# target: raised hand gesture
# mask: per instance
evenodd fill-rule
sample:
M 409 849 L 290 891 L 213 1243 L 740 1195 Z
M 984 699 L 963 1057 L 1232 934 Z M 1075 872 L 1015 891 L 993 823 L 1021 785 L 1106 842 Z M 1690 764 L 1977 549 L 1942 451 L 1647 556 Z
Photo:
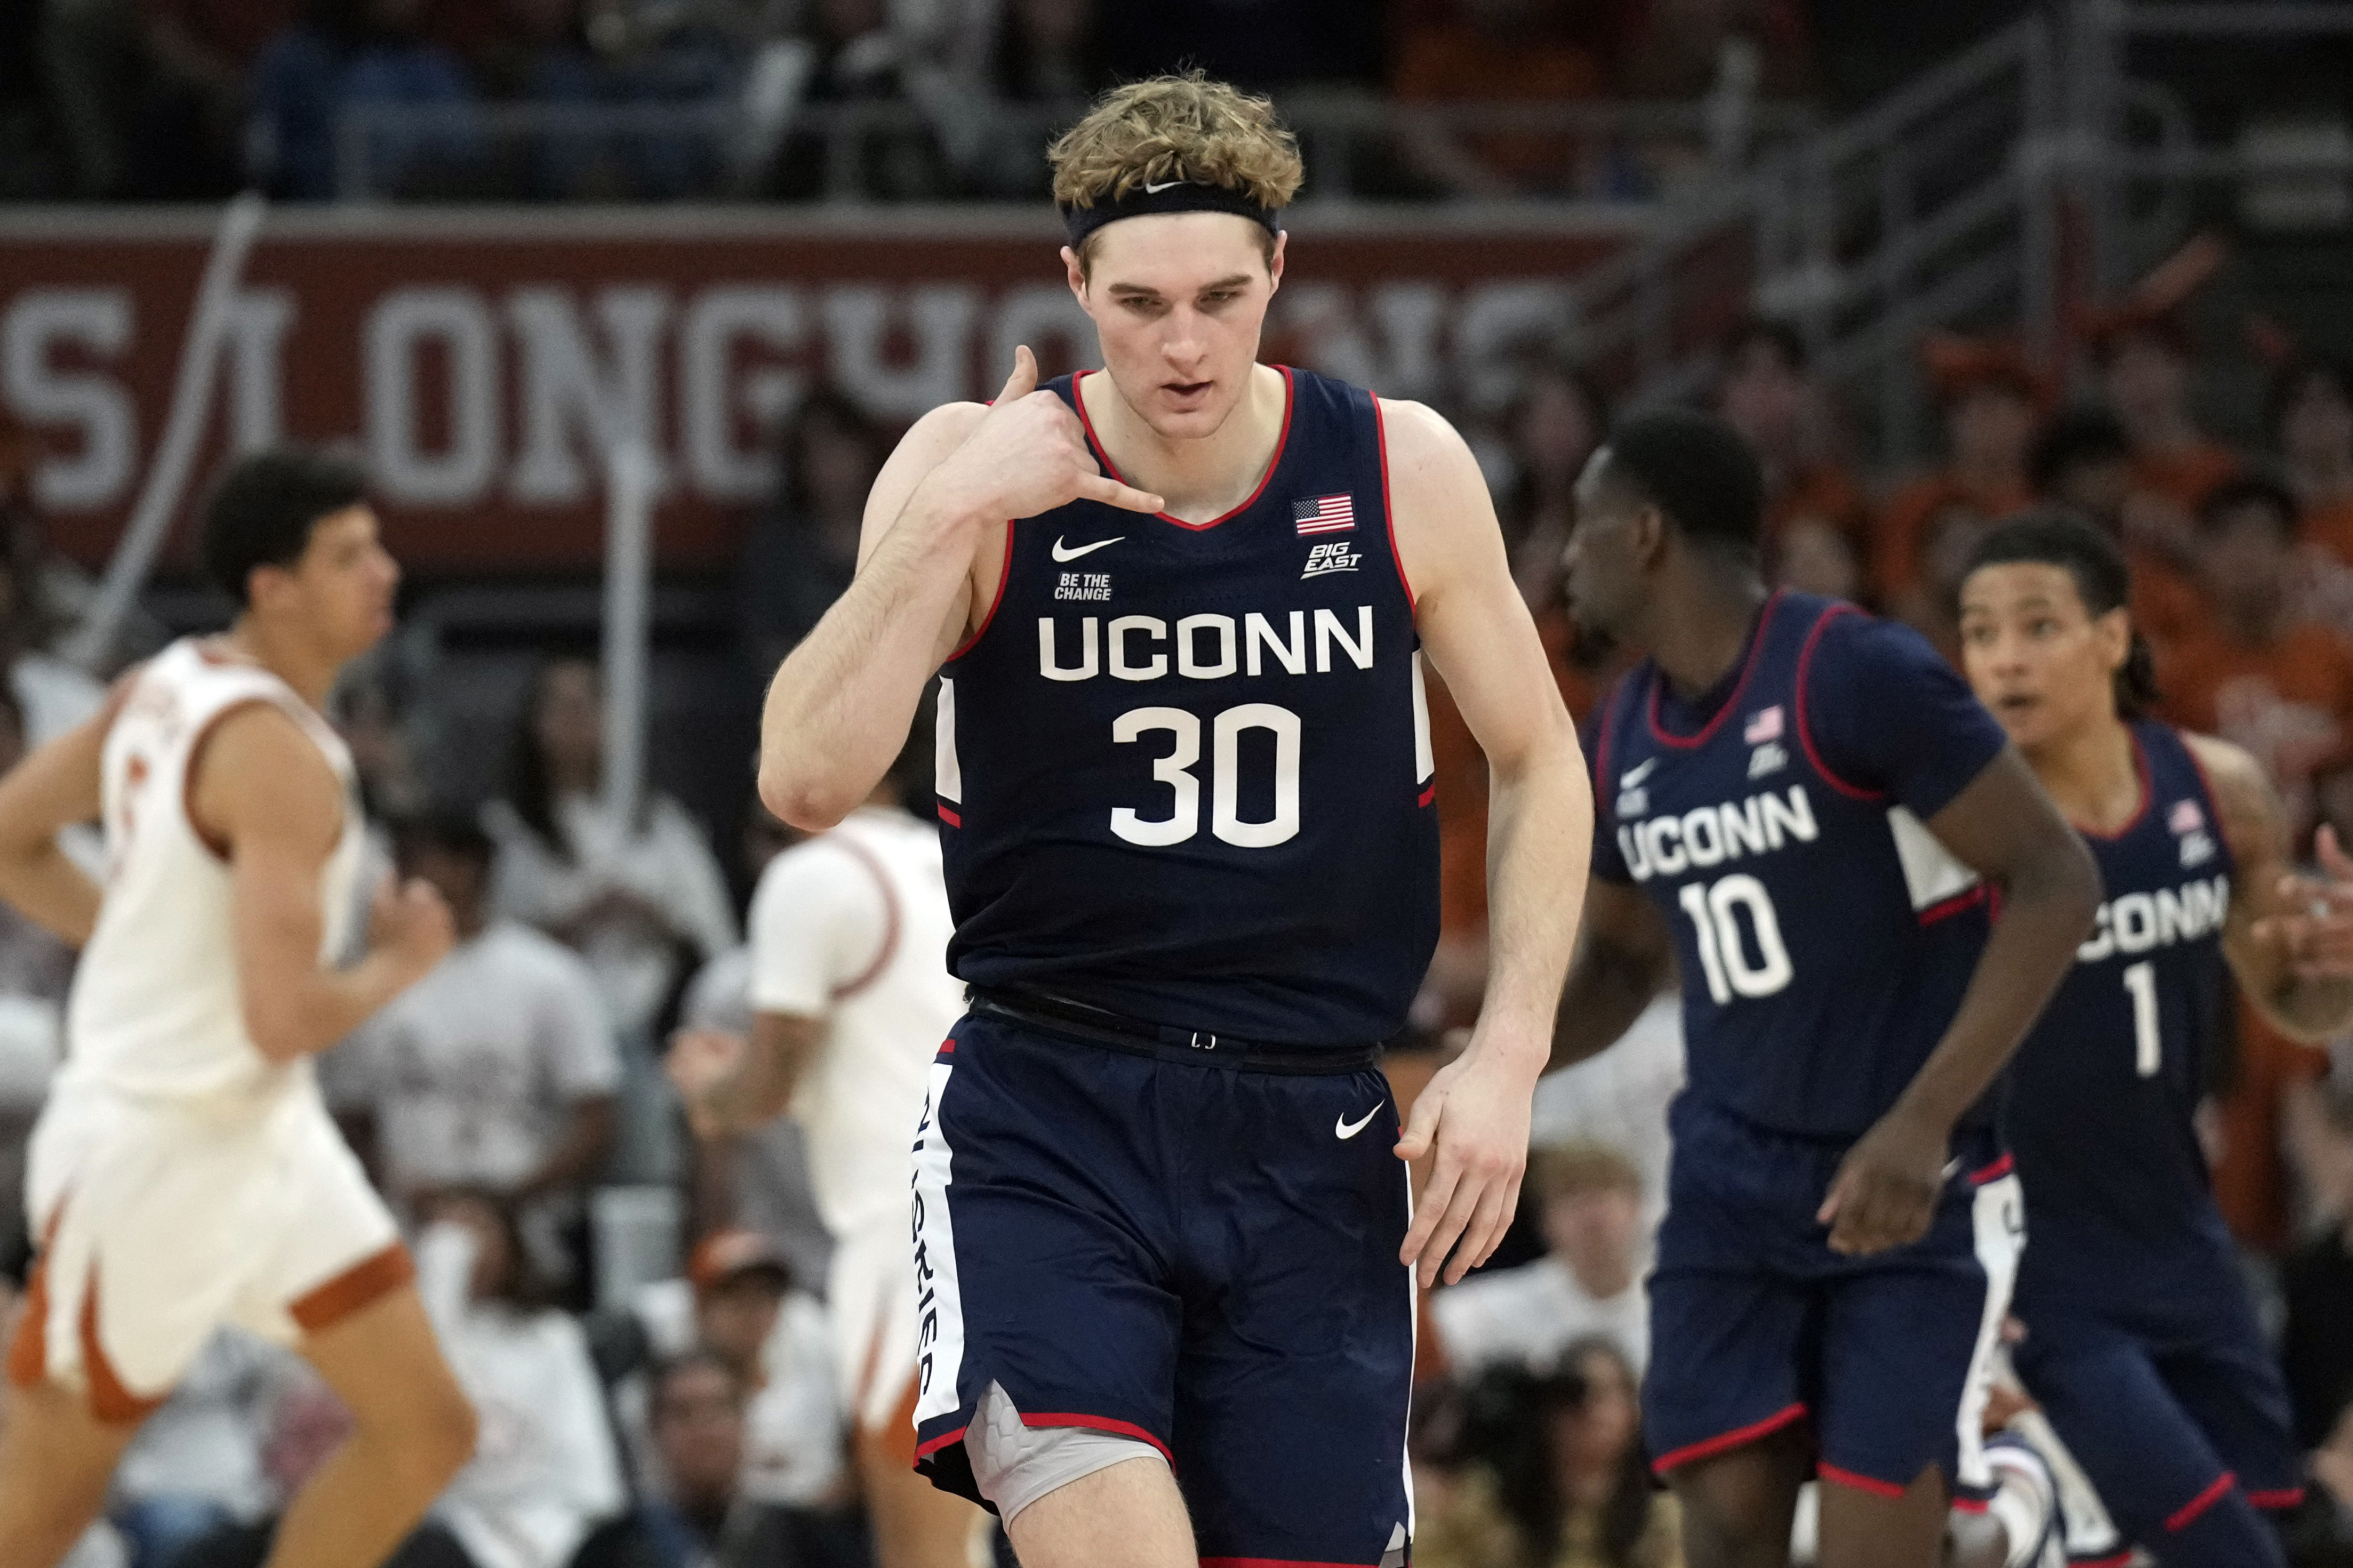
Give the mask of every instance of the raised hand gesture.
M 1082 499 L 1149 514 L 1165 509 L 1164 500 L 1106 477 L 1090 451 L 1080 419 L 1059 396 L 1037 389 L 1037 363 L 1029 348 L 1018 347 L 1014 369 L 987 414 L 961 446 L 934 470 L 928 483 L 945 487 L 969 513 L 992 520 L 1029 518 Z

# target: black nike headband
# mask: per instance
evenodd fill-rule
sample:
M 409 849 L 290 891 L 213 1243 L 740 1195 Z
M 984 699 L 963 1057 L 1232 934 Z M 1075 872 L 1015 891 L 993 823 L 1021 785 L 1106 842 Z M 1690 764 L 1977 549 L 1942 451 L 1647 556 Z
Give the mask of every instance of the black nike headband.
M 1246 193 L 1225 186 L 1176 180 L 1155 185 L 1138 183 L 1121 196 L 1100 198 L 1090 205 L 1061 205 L 1070 246 L 1076 250 L 1092 232 L 1107 224 L 1129 217 L 1200 211 L 1219 212 L 1245 217 L 1265 227 L 1271 235 L 1281 233 L 1274 210 L 1258 203 Z

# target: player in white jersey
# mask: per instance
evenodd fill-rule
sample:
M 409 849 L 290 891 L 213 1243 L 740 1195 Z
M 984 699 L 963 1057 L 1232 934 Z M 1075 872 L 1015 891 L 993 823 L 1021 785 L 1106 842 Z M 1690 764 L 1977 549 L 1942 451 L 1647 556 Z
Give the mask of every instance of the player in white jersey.
M 116 1460 L 145 1415 L 164 1402 L 216 1326 L 233 1322 L 300 1349 L 352 1411 L 353 1435 L 285 1510 L 270 1568 L 365 1568 L 383 1560 L 473 1451 L 474 1415 L 438 1352 L 395 1226 L 322 1108 L 310 1060 L 436 964 L 452 943 L 449 912 L 424 884 L 386 889 L 372 910 L 369 952 L 350 968 L 332 968 L 362 854 L 351 759 L 319 711 L 340 668 L 388 630 L 397 577 L 355 471 L 318 455 L 282 450 L 243 459 L 212 498 L 204 518 L 204 564 L 241 606 L 227 635 L 177 642 L 120 682 L 105 711 L 35 752 L 0 781 L 0 896 L 84 951 L 68 1011 L 68 1057 L 35 1134 L 27 1180 L 29 1220 L 43 1247 L 7 1369 L 15 1387 L 0 1455 L 0 1568 L 50 1568 L 100 1511 Z M 100 819 L 108 854 L 103 887 L 57 850 L 61 826 Z
M 913 1431 L 918 1315 L 908 1209 L 913 1139 L 936 1049 L 965 1009 L 962 986 L 946 971 L 944 952 L 952 931 L 937 831 L 904 810 L 902 785 L 929 788 L 930 725 L 916 725 L 923 746 L 913 742 L 865 805 L 832 829 L 778 854 L 763 873 L 751 912 L 751 1038 L 712 1031 L 682 1032 L 669 1059 L 699 1134 L 719 1137 L 751 1129 L 788 1109 L 806 1130 L 816 1206 L 836 1243 L 826 1291 L 835 1330 L 836 1357 L 881 1568 L 964 1568 L 980 1511 L 915 1474 Z

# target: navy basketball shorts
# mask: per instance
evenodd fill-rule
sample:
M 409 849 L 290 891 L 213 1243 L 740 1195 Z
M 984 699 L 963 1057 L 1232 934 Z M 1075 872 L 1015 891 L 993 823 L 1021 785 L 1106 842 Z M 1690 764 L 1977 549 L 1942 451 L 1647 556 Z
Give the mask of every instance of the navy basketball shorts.
M 2023 1238 L 2019 1183 L 1988 1133 L 1957 1141 L 1962 1166 L 1948 1181 L 1927 1236 L 1910 1247 L 1860 1258 L 1833 1253 L 1817 1215 L 1846 1146 L 1769 1131 L 1686 1092 L 1673 1105 L 1670 1203 L 1649 1288 L 1652 1349 L 1642 1400 L 1646 1436 L 1658 1473 L 1732 1449 L 1802 1421 L 1810 1424 L 1820 1479 L 1886 1496 L 1899 1496 L 1926 1467 L 1938 1467 L 1962 1507 L 1982 1498 L 1990 1482 L 1978 1431 Z
M 940 1488 L 979 1499 L 961 1439 L 990 1383 L 1001 1384 L 1026 1424 L 1087 1426 L 1146 1441 L 1166 1458 L 1187 1505 L 1203 1563 L 1393 1565 L 1403 1561 L 1413 1524 L 1405 1449 L 1413 1349 L 1413 1279 L 1398 1257 L 1410 1216 L 1407 1170 L 1393 1151 L 1400 1130 L 1385 1078 L 1373 1068 L 1304 1076 L 1160 1059 L 1050 1036 L 996 1017 L 966 1016 L 937 1055 L 915 1154 L 914 1203 L 919 1292 L 918 1466 Z
M 2303 1466 L 2292 1436 L 2290 1398 L 2231 1259 L 2215 1260 L 2225 1273 L 2194 1290 L 2172 1288 L 2179 1269 L 2134 1271 L 2146 1289 L 2137 1298 L 2093 1304 L 2030 1285 L 2018 1303 L 2027 1335 L 2010 1352 L 2019 1376 L 2094 1488 L 2119 1535 L 2117 1542 L 2069 1542 L 2084 1558 L 2122 1562 L 2135 1542 L 2171 1563 L 2171 1547 L 2203 1518 L 2228 1508 L 2281 1509 L 2301 1502 Z

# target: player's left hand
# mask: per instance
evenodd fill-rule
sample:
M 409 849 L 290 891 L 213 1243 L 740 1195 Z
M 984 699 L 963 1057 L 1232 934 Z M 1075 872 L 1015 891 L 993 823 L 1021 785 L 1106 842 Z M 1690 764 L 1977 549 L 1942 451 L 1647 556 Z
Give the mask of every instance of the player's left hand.
M 686 1028 L 674 1033 L 664 1062 L 665 1071 L 681 1097 L 691 1131 L 699 1139 L 709 1140 L 724 1136 L 732 1131 L 710 1103 L 712 1091 L 736 1070 L 744 1052 L 744 1040 L 730 1032 L 708 1028 Z
M 1868 1255 L 1915 1243 L 1927 1232 L 1943 1184 L 1950 1129 L 1913 1115 L 1899 1105 L 1884 1115 L 1848 1151 L 1817 1214 L 1817 1222 L 1832 1226 L 1828 1244 L 1833 1251 L 1847 1255 Z
M 2334 827 L 2323 825 L 2316 835 L 2316 852 L 2323 876 L 2316 878 L 2294 873 L 2282 877 L 2276 889 L 2278 911 L 2254 922 L 2253 932 L 2257 939 L 2280 947 L 2295 979 L 2316 982 L 2353 980 L 2353 860 L 2340 847 Z
M 1532 1079 L 1476 1041 L 1467 1052 L 1438 1071 L 1418 1098 L 1395 1152 L 1409 1163 L 1435 1148 L 1430 1176 L 1400 1253 L 1401 1262 L 1417 1268 L 1420 1287 L 1430 1289 L 1452 1253 L 1444 1279 L 1451 1285 L 1491 1256 L 1510 1226 L 1525 1168 L 1532 1111 Z

